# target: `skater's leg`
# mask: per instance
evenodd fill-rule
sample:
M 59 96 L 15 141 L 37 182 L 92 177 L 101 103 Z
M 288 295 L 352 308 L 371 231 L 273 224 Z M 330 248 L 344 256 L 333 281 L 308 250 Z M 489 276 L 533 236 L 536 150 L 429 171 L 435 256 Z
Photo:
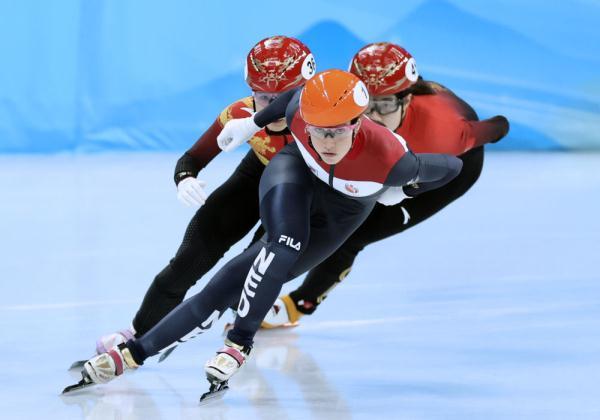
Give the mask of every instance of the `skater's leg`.
M 234 327 L 228 334 L 229 340 L 242 346 L 251 347 L 254 335 L 266 313 L 270 308 L 281 290 L 282 286 L 290 277 L 291 270 L 309 241 L 310 207 L 312 194 L 310 188 L 305 185 L 289 183 L 280 183 L 273 187 L 261 202 L 261 209 L 262 221 L 267 231 L 266 244 L 260 243 L 260 250 L 250 270 L 245 277 L 244 287 L 241 294 Z
M 260 184 L 260 199 L 261 221 L 267 233 L 261 242 L 255 243 L 260 249 L 246 275 L 241 293 L 234 328 L 229 332 L 223 348 L 205 364 L 205 371 L 212 388 L 226 382 L 243 364 L 251 349 L 255 332 L 259 328 L 261 320 L 272 305 L 280 291 L 283 283 L 289 279 L 292 268 L 306 247 L 309 239 L 310 213 L 313 194 L 313 179 L 299 156 L 280 154 L 271 161 L 265 172 Z
M 266 169 L 260 184 L 260 199 L 261 221 L 267 233 L 266 240 L 246 277 L 233 329 L 228 334 L 225 347 L 206 363 L 205 370 L 210 381 L 225 381 L 239 369 L 252 345 L 254 336 L 263 318 L 272 305 L 285 282 L 293 277 L 317 264 L 334 251 L 362 222 L 371 210 L 373 202 L 361 203 L 341 195 L 311 175 L 300 154 L 295 155 L 289 146 L 274 158 Z
M 463 166 L 461 173 L 454 179 L 446 185 L 438 189 L 427 192 L 414 198 L 393 206 L 376 205 L 372 212 L 366 220 L 335 253 L 322 263 L 310 271 L 300 287 L 290 293 L 285 303 L 286 310 L 291 316 L 289 321 L 294 322 L 301 316 L 305 314 L 312 314 L 320 303 L 327 297 L 328 293 L 343 281 L 349 273 L 357 255 L 368 245 L 400 233 L 418 224 L 432 216 L 463 195 L 475 184 L 481 174 L 484 157 L 483 147 L 479 147 L 460 156 Z
M 260 244 L 255 244 L 226 264 L 207 284 L 200 292 L 180 304 L 147 333 L 135 340 L 128 341 L 127 346 L 131 351 L 137 363 L 141 364 L 146 359 L 169 347 L 188 340 L 210 328 L 215 321 L 238 299 L 247 272 L 258 251 Z
M 170 262 L 155 278 L 149 288 L 133 321 L 133 325 L 137 336 L 143 335 L 161 320 L 169 312 L 182 302 L 187 291 L 207 272 L 212 268 L 230 247 L 241 239 L 258 222 L 258 185 L 264 166 L 256 157 L 253 152 L 249 152 L 229 179 L 211 194 L 204 205 L 199 209 L 190 222 L 181 245 L 175 256 Z
M 257 259 L 247 278 L 240 302 L 234 327 L 227 335 L 232 342 L 245 346 L 251 346 L 254 334 L 275 300 L 283 284 L 288 280 L 315 266 L 338 248 L 365 219 L 373 207 L 373 202 L 361 202 L 342 196 L 311 176 L 307 178 L 310 174 L 300 157 L 280 153 L 278 159 L 274 159 L 266 170 L 260 183 L 261 199 L 260 206 L 262 223 L 267 233 L 267 243 L 263 250 L 262 260 Z M 307 180 L 302 184 L 294 183 L 294 177 Z M 287 166 L 278 167 L 280 162 L 284 162 Z M 285 176 L 292 180 L 285 183 Z
M 145 359 L 156 354 L 162 349 L 166 349 L 179 343 L 186 341 L 210 328 L 214 322 L 239 298 L 239 294 L 243 285 L 244 276 L 255 257 L 261 243 L 256 243 L 223 267 L 200 292 L 178 306 L 147 333 L 135 340 L 131 340 L 93 358 L 85 363 L 83 372 L 84 382 L 104 383 L 121 374 L 126 369 L 136 368 L 143 363 Z

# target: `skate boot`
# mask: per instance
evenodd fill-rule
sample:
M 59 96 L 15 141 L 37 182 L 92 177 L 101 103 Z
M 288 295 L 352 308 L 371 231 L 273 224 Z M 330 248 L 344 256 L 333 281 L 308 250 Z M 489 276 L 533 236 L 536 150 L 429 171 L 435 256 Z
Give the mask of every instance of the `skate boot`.
M 107 352 L 96 356 L 89 360 L 85 363 L 83 369 L 89 378 L 96 384 L 107 383 L 116 377 L 121 375 L 125 370 L 138 368 L 139 366 L 134 360 L 129 349 L 123 343 L 118 346 L 113 348 Z
M 270 329 L 284 327 L 294 327 L 298 325 L 298 321 L 304 314 L 298 310 L 296 304 L 288 294 L 277 299 L 261 324 L 261 329 Z
M 81 371 L 82 379 L 76 384 L 66 387 L 62 393 L 65 394 L 94 385 L 106 383 L 118 376 L 122 374 L 125 370 L 138 368 L 139 366 L 133 358 L 129 349 L 123 343 L 105 353 L 96 356 L 85 362 Z
M 135 331 L 132 325 L 129 328 L 105 335 L 99 338 L 96 342 L 96 356 L 107 352 L 114 347 L 127 342 L 128 341 L 135 338 Z M 72 371 L 78 371 L 83 367 L 87 360 L 78 360 L 72 363 L 68 370 Z
M 232 375 L 236 373 L 245 362 L 250 353 L 250 349 L 236 344 L 228 339 L 225 339 L 225 346 L 217 352 L 217 354 L 207 361 L 205 365 L 205 370 L 208 381 L 212 383 L 219 382 L 225 382 L 229 380 Z
M 228 390 L 228 381 L 239 369 L 245 362 L 250 353 L 250 348 L 238 345 L 225 338 L 225 346 L 214 356 L 205 363 L 205 372 L 210 385 L 209 391 L 203 394 L 200 399 L 201 404 L 207 400 L 221 398 L 224 393 Z

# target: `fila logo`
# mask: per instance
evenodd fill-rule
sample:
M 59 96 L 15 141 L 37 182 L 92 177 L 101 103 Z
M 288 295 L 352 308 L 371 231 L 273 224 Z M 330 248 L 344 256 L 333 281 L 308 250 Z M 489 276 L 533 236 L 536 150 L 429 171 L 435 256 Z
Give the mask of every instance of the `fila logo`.
M 254 297 L 256 293 L 256 289 L 261 281 L 265 273 L 275 256 L 275 254 L 271 252 L 267 255 L 267 250 L 263 247 L 255 259 L 246 277 L 237 312 L 238 317 L 244 318 L 248 314 L 250 307 L 250 303 L 249 299 Z
M 301 247 L 301 242 L 298 242 L 294 243 L 294 239 L 285 235 L 281 235 L 278 241 L 279 243 L 283 243 L 288 246 L 298 251 L 300 251 Z

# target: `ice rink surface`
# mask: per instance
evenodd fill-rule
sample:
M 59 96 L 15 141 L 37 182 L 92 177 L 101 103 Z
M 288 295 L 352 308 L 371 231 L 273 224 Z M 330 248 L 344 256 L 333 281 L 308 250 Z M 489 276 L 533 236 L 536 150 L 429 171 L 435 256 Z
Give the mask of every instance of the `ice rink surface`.
M 140 370 L 74 396 L 60 397 L 60 391 L 76 379 L 66 371 L 72 361 L 92 355 L 97 336 L 128 326 L 150 281 L 174 254 L 193 210 L 183 207 L 176 199 L 171 173 L 178 154 L 119 154 L 35 156 L 0 156 L 0 326 L 0 418 L 13 419 L 310 419 L 600 419 L 600 154 L 488 153 L 482 177 L 469 193 L 432 219 L 399 236 L 371 246 L 360 255 L 350 276 L 333 292 L 317 313 L 292 330 L 259 333 L 251 362 L 230 382 L 231 388 L 222 401 L 199 407 L 198 398 L 207 388 L 202 366 L 221 343 L 222 320 L 213 330 L 176 349 L 164 364 L 150 358 Z M 219 156 L 201 176 L 213 189 L 232 171 L 241 154 Z M 242 249 L 246 239 L 227 255 Z M 209 273 L 190 293 L 211 277 Z

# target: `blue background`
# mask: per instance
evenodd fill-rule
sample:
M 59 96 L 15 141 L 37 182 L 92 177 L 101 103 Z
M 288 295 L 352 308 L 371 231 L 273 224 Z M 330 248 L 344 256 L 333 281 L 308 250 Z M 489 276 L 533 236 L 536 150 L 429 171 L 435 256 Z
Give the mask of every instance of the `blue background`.
M 503 0 L 484 2 L 474 0 L 454 1 L 417 0 L 368 3 L 355 0 L 304 1 L 297 3 L 265 2 L 143 1 L 58 0 L 50 2 L 0 0 L 0 149 L 2 153 L 123 150 L 183 150 L 191 145 L 224 106 L 250 92 L 243 80 L 243 61 L 250 47 L 261 38 L 278 33 L 299 37 L 313 50 L 320 70 L 332 67 L 346 68 L 351 56 L 366 43 L 387 40 L 402 44 L 414 55 L 423 77 L 445 83 L 472 104 L 482 117 L 504 113 L 512 122 L 511 134 L 495 149 L 560 150 L 600 149 L 600 31 L 596 30 L 600 15 L 599 2 L 583 0 L 556 2 Z

